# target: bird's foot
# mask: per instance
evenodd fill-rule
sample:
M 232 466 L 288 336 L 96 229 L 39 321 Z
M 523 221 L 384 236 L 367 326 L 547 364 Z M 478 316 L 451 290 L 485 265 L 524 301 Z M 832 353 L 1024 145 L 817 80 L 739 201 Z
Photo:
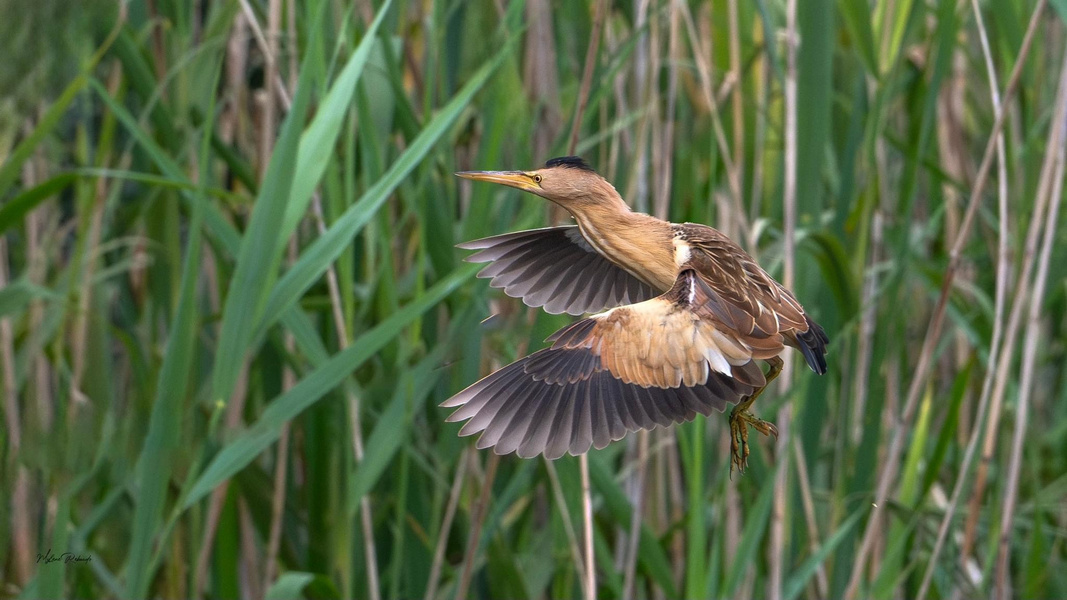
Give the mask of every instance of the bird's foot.
M 731 477 L 735 469 L 743 474 L 747 467 L 747 459 L 749 455 L 748 432 L 748 426 L 752 426 L 756 430 L 766 436 L 774 436 L 776 440 L 779 432 L 774 425 L 755 416 L 746 410 L 738 412 L 732 412 L 730 418 L 731 440 Z

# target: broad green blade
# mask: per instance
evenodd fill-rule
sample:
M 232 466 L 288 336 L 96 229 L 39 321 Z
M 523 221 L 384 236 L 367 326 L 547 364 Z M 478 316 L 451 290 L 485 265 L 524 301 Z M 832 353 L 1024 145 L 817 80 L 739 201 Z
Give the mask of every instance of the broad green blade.
M 829 538 L 825 540 L 816 553 L 807 558 L 785 581 L 783 587 L 783 599 L 790 600 L 797 598 L 803 591 L 808 582 L 815 573 L 819 565 L 823 564 L 841 541 L 849 534 L 859 521 L 861 516 L 867 512 L 865 508 L 851 515 L 845 522 L 839 525 Z
M 276 274 L 285 238 L 282 231 L 283 219 L 290 197 L 294 177 L 299 137 L 311 95 L 313 69 L 306 63 L 313 54 L 309 52 L 301 69 L 295 97 L 283 125 L 252 212 L 249 225 L 242 238 L 234 271 L 223 309 L 218 345 L 212 372 L 212 397 L 217 400 L 228 401 L 245 362 L 245 357 L 253 338 L 253 329 L 261 314 Z M 322 30 L 319 25 L 324 14 L 326 3 L 322 3 L 311 30 L 313 34 L 309 44 L 313 46 L 320 43 Z
M 363 38 L 344 68 L 317 109 L 315 116 L 300 139 L 297 163 L 290 201 L 287 206 L 280 236 L 285 240 L 293 233 L 306 211 L 313 193 L 329 163 L 353 98 L 354 93 L 376 41 L 377 31 L 392 4 L 392 0 L 386 0 L 378 9 L 377 16 L 364 34 Z
M 70 187 L 77 179 L 77 175 L 70 173 L 61 173 L 29 189 L 22 192 L 0 206 L 0 235 L 10 228 L 19 224 L 25 216 L 45 200 L 58 194 Z
M 391 341 L 410 323 L 438 303 L 471 278 L 477 270 L 476 265 L 466 265 L 432 287 L 421 297 L 358 338 L 348 347 L 305 376 L 298 384 L 271 402 L 258 421 L 220 451 L 201 475 L 185 499 L 182 509 L 187 509 L 224 481 L 246 466 L 275 441 L 280 434 L 282 425 L 296 417 L 344 380 L 350 373 L 376 354 L 382 347 Z
M 197 291 L 201 266 L 202 232 L 207 197 L 200 192 L 194 201 L 183 265 L 177 310 L 169 329 L 169 336 L 159 375 L 147 433 L 137 470 L 137 489 L 132 531 L 126 569 L 127 579 L 126 596 L 132 598 L 147 597 L 153 574 L 148 568 L 153 540 L 158 531 L 171 477 L 173 454 L 178 444 L 179 427 L 185 407 L 186 393 L 193 363 L 198 326 Z M 209 159 L 208 147 L 213 123 L 207 122 L 201 152 L 201 172 L 208 172 L 206 165 Z M 214 69 L 216 80 L 221 70 L 220 60 Z
M 77 77 L 68 85 L 59 98 L 44 114 L 34 131 L 22 141 L 0 167 L 0 200 L 4 197 L 8 189 L 18 177 L 21 167 L 32 154 L 37 147 L 54 129 L 73 101 L 90 80 L 88 74 L 82 74 Z
M 515 46 L 514 42 L 509 44 L 474 75 L 463 88 L 434 118 L 404 152 L 390 167 L 386 174 L 369 189 L 360 200 L 351 206 L 319 237 L 304 251 L 300 258 L 280 279 L 271 294 L 256 333 L 257 340 L 275 323 L 278 317 L 291 307 L 312 284 L 318 280 L 350 243 L 352 238 L 367 224 L 400 183 L 405 179 L 453 124 L 455 120 L 471 101 L 474 95 L 486 82 Z

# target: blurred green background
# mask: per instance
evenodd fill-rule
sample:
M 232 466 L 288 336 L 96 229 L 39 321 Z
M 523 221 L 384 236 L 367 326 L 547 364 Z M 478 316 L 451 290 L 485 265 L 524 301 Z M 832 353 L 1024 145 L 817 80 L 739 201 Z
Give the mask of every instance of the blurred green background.
M 728 426 L 723 415 L 626 439 L 590 455 L 597 590 L 600 598 L 853 598 L 1067 597 L 1067 393 L 1065 363 L 1066 230 L 1059 222 L 1065 158 L 1065 0 L 865 1 L 861 0 L 418 0 L 243 0 L 239 2 L 0 0 L 0 412 L 0 598 L 105 598 L 572 598 L 581 597 L 582 498 L 577 458 L 523 460 L 476 451 L 437 404 L 493 369 L 522 355 L 571 319 L 528 309 L 477 279 L 455 242 L 567 220 L 539 198 L 452 177 L 457 170 L 533 168 L 575 146 L 636 208 L 668 219 L 712 224 L 735 238 L 780 280 L 794 264 L 792 288 L 832 338 L 829 374 L 818 378 L 799 363 L 755 408 L 784 431 L 779 441 L 758 439 L 747 474 L 729 479 Z

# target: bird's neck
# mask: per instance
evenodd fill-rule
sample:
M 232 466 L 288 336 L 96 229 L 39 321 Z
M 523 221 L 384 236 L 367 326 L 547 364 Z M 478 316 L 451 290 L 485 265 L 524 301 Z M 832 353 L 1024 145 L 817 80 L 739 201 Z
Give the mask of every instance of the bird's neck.
M 632 212 L 620 198 L 616 204 L 603 203 L 586 207 L 568 207 L 576 220 L 583 236 L 598 252 L 619 266 L 660 291 L 666 291 L 672 286 L 678 270 L 674 258 L 673 231 L 669 223 L 646 214 Z

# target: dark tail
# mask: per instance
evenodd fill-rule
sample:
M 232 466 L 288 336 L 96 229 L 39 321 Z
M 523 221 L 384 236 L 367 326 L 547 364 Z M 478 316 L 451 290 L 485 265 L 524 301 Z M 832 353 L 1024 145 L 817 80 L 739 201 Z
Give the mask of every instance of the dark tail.
M 826 354 L 826 345 L 829 340 L 823 328 L 808 317 L 805 317 L 808 325 L 807 331 L 796 334 L 798 345 L 810 368 L 818 374 L 825 374 L 827 369 Z

